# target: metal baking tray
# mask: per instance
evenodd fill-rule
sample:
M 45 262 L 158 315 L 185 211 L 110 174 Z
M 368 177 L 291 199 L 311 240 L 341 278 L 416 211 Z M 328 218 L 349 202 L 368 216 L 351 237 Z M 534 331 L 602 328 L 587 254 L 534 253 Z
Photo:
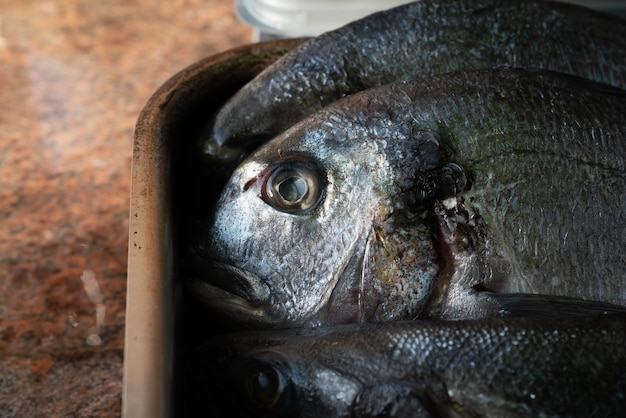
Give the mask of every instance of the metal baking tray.
M 181 360 L 185 323 L 183 319 L 183 291 L 179 258 L 182 222 L 189 205 L 193 204 L 190 192 L 196 186 L 187 160 L 198 150 L 198 139 L 211 116 L 227 98 L 269 64 L 303 40 L 282 40 L 252 44 L 222 52 L 193 64 L 172 77 L 154 93 L 141 112 L 136 125 L 132 163 L 125 342 L 124 359 L 123 416 L 129 418 L 157 418 L 173 416 L 183 416 L 185 407 Z

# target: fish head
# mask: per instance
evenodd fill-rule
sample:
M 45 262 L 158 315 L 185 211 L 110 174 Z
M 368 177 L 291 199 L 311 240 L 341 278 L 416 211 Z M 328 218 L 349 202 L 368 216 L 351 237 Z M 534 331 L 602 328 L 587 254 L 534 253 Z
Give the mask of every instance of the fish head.
M 316 417 L 321 416 L 350 417 L 351 406 L 360 391 L 360 384 L 332 369 L 307 367 L 303 361 L 294 362 L 279 351 L 273 349 L 250 354 L 236 358 L 230 366 L 221 371 L 219 381 L 227 383 L 223 389 L 226 395 L 235 397 L 227 408 L 229 412 L 238 407 L 240 416 L 303 417 Z
M 198 409 L 207 408 L 209 415 L 222 412 L 223 416 L 242 417 L 350 417 L 354 404 L 362 390 L 362 383 L 357 379 L 336 369 L 331 363 L 318 359 L 306 339 L 302 339 L 288 331 L 281 331 L 270 337 L 255 333 L 221 335 L 202 345 L 194 353 L 194 367 L 192 371 L 192 388 L 199 403 Z M 297 350 L 297 343 L 304 343 L 305 350 Z
M 384 158 L 366 142 L 347 140 L 347 130 L 339 129 L 337 125 L 315 120 L 290 130 L 266 144 L 246 159 L 233 173 L 218 199 L 210 227 L 202 236 L 196 251 L 209 267 L 200 280 L 193 280 L 197 293 L 202 293 L 205 305 L 240 322 L 279 326 L 321 321 L 316 315 L 327 306 L 338 283 L 343 278 L 352 284 L 341 288 L 347 292 L 358 293 L 359 267 L 364 256 L 367 239 L 375 219 L 387 215 L 391 174 Z M 353 307 L 338 307 L 333 312 L 334 321 L 342 322 L 355 312 Z
M 220 315 L 228 315 L 240 323 L 280 327 L 285 326 L 374 321 L 415 318 L 424 306 L 432 285 L 441 268 L 426 200 L 432 193 L 430 183 L 439 184 L 441 175 L 426 182 L 424 173 L 441 166 L 440 141 L 436 126 L 424 126 L 408 111 L 410 100 L 402 86 L 391 86 L 379 95 L 352 95 L 310 116 L 260 147 L 237 167 L 219 196 L 209 229 L 202 233 L 196 253 L 204 260 L 210 260 L 213 267 L 193 281 L 205 304 Z

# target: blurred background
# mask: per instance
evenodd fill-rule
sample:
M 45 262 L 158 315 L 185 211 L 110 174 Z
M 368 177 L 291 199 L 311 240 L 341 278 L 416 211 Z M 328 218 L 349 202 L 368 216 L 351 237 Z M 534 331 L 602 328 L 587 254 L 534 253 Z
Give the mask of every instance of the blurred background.
M 153 92 L 173 74 L 201 58 L 252 41 L 252 30 L 236 20 L 233 0 L 103 0 L 0 0 L 0 417 L 119 417 L 121 405 L 130 176 L 133 130 L 139 112 Z

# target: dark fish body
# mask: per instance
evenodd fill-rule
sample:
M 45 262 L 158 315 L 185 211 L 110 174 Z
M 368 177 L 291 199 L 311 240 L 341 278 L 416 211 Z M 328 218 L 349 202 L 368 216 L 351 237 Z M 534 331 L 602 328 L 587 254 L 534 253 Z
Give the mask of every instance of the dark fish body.
M 502 69 L 451 73 L 383 86 L 350 96 L 321 110 L 258 149 L 235 171 L 218 202 L 211 227 L 199 237 L 196 260 L 207 268 L 188 283 L 207 305 L 241 323 L 276 326 L 425 318 L 478 318 L 504 312 L 497 299 L 502 295 L 529 294 L 581 299 L 626 306 L 626 151 L 626 92 L 618 89 L 554 72 Z
M 271 138 L 307 115 L 340 98 L 368 88 L 399 80 L 409 80 L 417 76 L 460 70 L 502 67 L 541 68 L 567 73 L 624 88 L 626 84 L 626 21 L 616 16 L 574 5 L 547 1 L 489 0 L 423 0 L 371 15 L 337 30 L 320 35 L 287 54 L 237 93 L 218 114 L 213 129 L 213 137 L 220 145 Z
M 196 351 L 193 370 L 195 377 L 193 385 L 209 416 L 250 417 L 521 417 L 621 417 L 626 408 L 626 317 L 622 314 L 572 319 L 556 318 L 540 320 L 527 318 L 450 321 L 403 321 L 375 324 L 332 326 L 311 330 L 269 331 L 218 336 Z

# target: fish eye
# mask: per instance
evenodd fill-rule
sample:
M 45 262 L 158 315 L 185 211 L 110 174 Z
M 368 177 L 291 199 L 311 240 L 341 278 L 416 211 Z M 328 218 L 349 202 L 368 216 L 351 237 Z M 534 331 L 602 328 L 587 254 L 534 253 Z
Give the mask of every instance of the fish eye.
M 261 197 L 266 203 L 280 211 L 293 214 L 307 214 L 314 210 L 322 199 L 324 192 L 324 186 L 320 169 L 311 161 L 303 159 L 293 159 L 282 161 L 271 169 L 263 183 Z
M 293 407 L 294 397 L 292 393 L 291 382 L 286 376 L 281 366 L 274 361 L 265 359 L 255 359 L 248 364 L 244 371 L 242 392 L 248 406 L 254 414 L 260 413 L 278 417 L 281 416 L 289 416 Z

